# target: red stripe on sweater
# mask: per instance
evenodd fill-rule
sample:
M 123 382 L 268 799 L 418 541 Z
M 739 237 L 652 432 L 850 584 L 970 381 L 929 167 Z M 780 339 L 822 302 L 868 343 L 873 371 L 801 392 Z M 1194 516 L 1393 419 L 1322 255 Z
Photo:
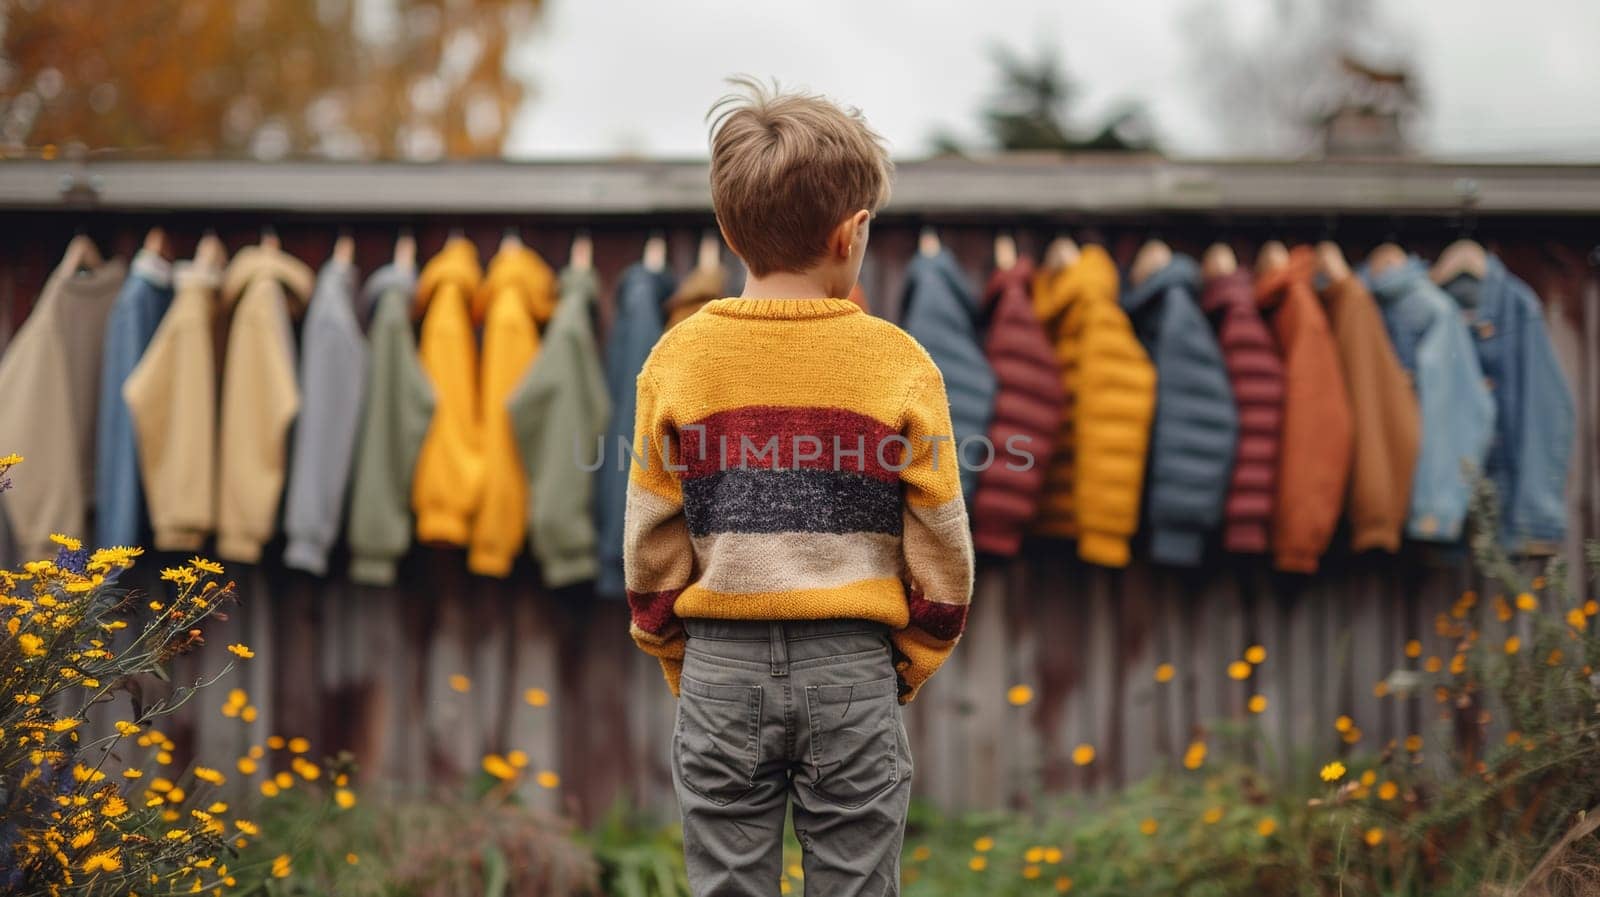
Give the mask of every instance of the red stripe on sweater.
M 675 589 L 653 592 L 639 592 L 627 590 L 626 595 L 634 625 L 651 635 L 658 636 L 665 634 L 670 624 L 675 618 L 674 604 L 683 589 Z
M 969 605 L 929 601 L 917 590 L 908 590 L 909 625 L 919 628 L 940 640 L 953 640 L 964 631 Z
M 905 444 L 890 427 L 866 415 L 837 408 L 753 405 L 716 413 L 679 429 L 675 463 L 683 464 L 682 479 L 690 480 L 734 469 L 810 469 L 851 472 L 888 482 L 897 482 Z

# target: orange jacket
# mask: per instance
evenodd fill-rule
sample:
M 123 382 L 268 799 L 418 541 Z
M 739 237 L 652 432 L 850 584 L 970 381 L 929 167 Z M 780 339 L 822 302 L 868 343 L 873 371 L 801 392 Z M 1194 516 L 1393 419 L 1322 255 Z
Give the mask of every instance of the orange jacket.
M 1102 247 L 1085 246 L 1079 259 L 1068 268 L 1042 271 L 1034 279 L 1033 305 L 1054 347 L 1065 393 L 1065 404 L 1033 530 L 1045 536 L 1076 537 L 1081 559 L 1113 568 L 1128 564 L 1130 537 L 1136 532 L 1155 395 L 1156 371 L 1118 303 L 1118 278 L 1114 263 Z
M 1272 538 L 1276 567 L 1289 572 L 1313 573 L 1330 542 L 1342 507 L 1348 481 L 1353 441 L 1352 412 L 1336 342 L 1310 280 L 1316 264 L 1312 248 L 1301 246 L 1292 251 L 1288 265 L 1260 277 L 1256 284 L 1256 297 L 1276 336 L 1283 358 L 1285 393 L 1279 472 Z

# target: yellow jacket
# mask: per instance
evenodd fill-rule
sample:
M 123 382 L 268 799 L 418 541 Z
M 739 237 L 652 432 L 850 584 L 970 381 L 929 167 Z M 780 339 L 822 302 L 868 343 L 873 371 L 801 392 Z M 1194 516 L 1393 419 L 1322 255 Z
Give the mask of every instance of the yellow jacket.
M 1055 346 L 1067 399 L 1034 529 L 1041 535 L 1078 538 L 1078 554 L 1085 561 L 1111 567 L 1125 566 L 1129 559 L 1128 541 L 1137 528 L 1146 454 L 1155 402 L 1156 372 L 1117 301 L 1118 277 L 1114 263 L 1102 247 L 1091 245 L 1069 267 L 1039 272 L 1034 283 L 1034 308 Z
M 549 319 L 556 303 L 554 272 L 535 251 L 518 243 L 503 245 L 489 264 L 487 276 L 474 294 L 474 316 L 484 325 L 479 380 L 479 416 L 483 477 L 482 497 L 473 521 L 468 559 L 469 570 L 480 575 L 507 577 L 527 535 L 528 475 L 522 466 L 507 402 L 540 351 L 539 327 Z
M 417 288 L 418 312 L 423 316 L 418 357 L 436 395 L 435 410 L 419 454 L 413 482 L 412 502 L 417 518 L 417 539 L 424 542 L 466 545 L 470 541 L 472 517 L 481 499 L 485 479 L 478 411 L 478 356 L 471 306 L 483 277 L 475 246 L 464 237 L 452 238 L 420 273 Z

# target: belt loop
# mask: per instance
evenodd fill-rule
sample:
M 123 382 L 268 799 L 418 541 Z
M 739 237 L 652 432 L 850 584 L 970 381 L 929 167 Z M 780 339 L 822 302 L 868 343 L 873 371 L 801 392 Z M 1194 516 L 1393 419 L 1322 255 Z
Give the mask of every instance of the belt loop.
M 788 662 L 787 641 L 783 623 L 779 621 L 769 621 L 769 646 L 771 675 L 775 677 L 788 675 Z

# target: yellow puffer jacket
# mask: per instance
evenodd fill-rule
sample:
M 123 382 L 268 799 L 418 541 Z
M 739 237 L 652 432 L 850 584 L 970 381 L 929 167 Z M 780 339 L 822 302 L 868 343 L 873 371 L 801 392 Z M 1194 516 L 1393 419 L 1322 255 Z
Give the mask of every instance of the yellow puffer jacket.
M 419 542 L 466 546 L 471 536 L 471 522 L 484 490 L 485 467 L 478 413 L 478 357 L 471 306 L 483 276 L 475 247 L 467 238 L 452 238 L 420 272 L 417 288 L 418 311 L 423 315 L 418 357 L 436 395 L 435 410 L 416 463 L 412 494 Z
M 556 301 L 554 273 L 536 252 L 519 243 L 503 245 L 492 260 L 486 277 L 476 293 L 475 311 L 484 328 L 479 383 L 479 416 L 484 476 L 482 497 L 472 527 L 468 566 L 476 574 L 506 577 L 526 538 L 529 477 L 521 462 L 507 402 L 540 350 L 539 327 L 549 320 Z
M 1124 567 L 1129 561 L 1129 540 L 1137 528 L 1147 449 L 1155 400 L 1156 372 L 1117 301 L 1118 277 L 1114 263 L 1102 247 L 1090 245 L 1071 266 L 1039 272 L 1034 281 L 1034 307 L 1054 345 L 1067 397 L 1033 531 L 1045 536 L 1078 538 L 1078 555 L 1085 561 L 1109 567 Z

